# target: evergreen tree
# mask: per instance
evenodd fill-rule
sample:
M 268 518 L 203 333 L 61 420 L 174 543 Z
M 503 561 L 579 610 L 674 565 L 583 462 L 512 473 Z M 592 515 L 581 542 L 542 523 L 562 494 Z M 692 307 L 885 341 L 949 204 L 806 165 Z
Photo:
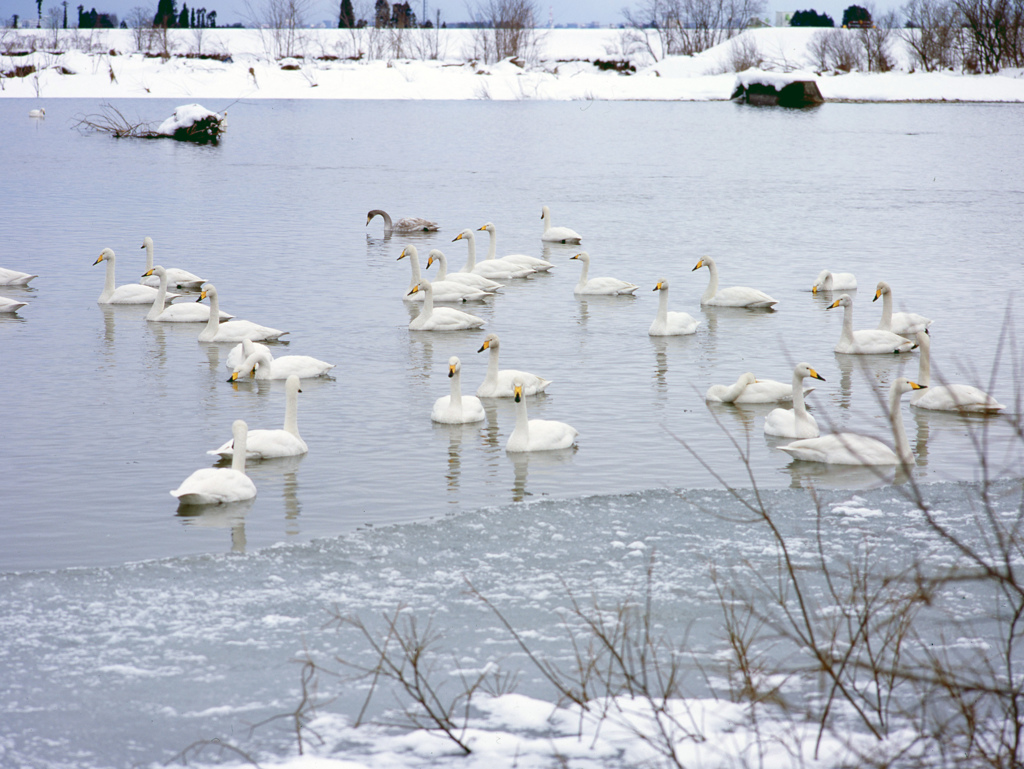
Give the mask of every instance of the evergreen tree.
M 823 13 L 821 14 L 813 10 L 802 10 L 794 13 L 790 22 L 790 27 L 834 27 L 834 20 L 828 15 Z
M 174 27 L 177 19 L 176 0 L 158 0 L 158 4 L 156 13 L 153 23 L 153 27 L 165 27 L 170 28 Z
M 871 26 L 872 18 L 870 13 L 866 8 L 856 5 L 851 5 L 844 10 L 842 21 L 842 27 L 850 27 Z
M 216 28 L 216 11 L 210 11 L 206 16 L 206 20 L 208 27 L 212 28 Z
M 375 27 L 380 28 L 387 27 L 390 21 L 391 11 L 387 0 L 376 0 L 375 7 Z
M 67 29 L 68 25 L 67 20 L 67 14 L 68 0 L 63 0 L 62 4 L 63 6 L 63 29 Z
M 341 0 L 339 15 L 339 28 L 355 28 L 355 18 L 352 0 Z
M 177 26 L 180 28 L 189 28 L 189 23 L 190 19 L 187 4 L 183 3 L 182 9 L 177 21 Z

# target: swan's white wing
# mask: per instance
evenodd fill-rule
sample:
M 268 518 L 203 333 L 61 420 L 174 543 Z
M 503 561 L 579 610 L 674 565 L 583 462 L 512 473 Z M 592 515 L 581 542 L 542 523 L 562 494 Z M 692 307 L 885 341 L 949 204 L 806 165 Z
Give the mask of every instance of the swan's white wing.
M 631 294 L 636 291 L 639 287 L 638 285 L 617 279 L 608 277 L 601 277 L 588 280 L 586 284 L 582 287 L 577 284 L 573 293 L 585 295 L 616 295 Z
M 930 386 L 926 389 L 917 392 L 915 397 L 911 399 L 911 405 L 923 409 L 947 411 L 985 412 L 991 413 L 1004 410 L 1005 406 L 997 401 L 990 395 L 974 386 L 961 384 Z
M 229 468 L 204 468 L 194 472 L 176 489 L 170 492 L 181 504 L 190 505 L 220 504 L 250 499 L 256 496 L 256 489 L 251 479 L 245 474 Z
M 836 433 L 819 437 L 799 440 L 777 448 L 788 453 L 796 459 L 830 464 L 853 465 L 890 465 L 899 464 L 899 459 L 892 449 L 874 438 L 854 433 Z
M 327 374 L 337 366 L 307 355 L 288 355 L 273 359 L 270 366 L 271 379 L 286 379 L 292 375 L 297 375 L 300 379 L 321 377 Z
M 544 391 L 552 382 L 548 380 L 531 373 L 517 370 L 505 369 L 499 371 L 493 386 L 486 383 L 481 384 L 476 393 L 477 397 L 514 397 L 514 383 L 517 378 L 522 380 L 524 396 L 534 395 Z
M 716 306 L 749 307 L 770 307 L 778 302 L 767 294 L 759 290 L 747 287 L 740 287 L 730 287 L 719 290 L 715 296 L 705 304 Z

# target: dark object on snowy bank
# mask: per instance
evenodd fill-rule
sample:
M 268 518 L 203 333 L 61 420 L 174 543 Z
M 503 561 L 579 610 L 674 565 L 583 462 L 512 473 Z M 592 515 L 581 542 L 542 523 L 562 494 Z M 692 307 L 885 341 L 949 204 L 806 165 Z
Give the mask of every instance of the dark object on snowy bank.
M 185 105 L 177 108 L 172 116 L 164 121 L 154 130 L 149 123 L 129 121 L 117 108 L 104 103 L 99 114 L 87 115 L 79 119 L 76 127 L 108 133 L 116 138 L 170 138 L 180 141 L 204 144 L 218 144 L 220 134 L 226 129 L 226 112 L 222 115 L 208 110 L 197 104 Z
M 758 106 L 779 106 L 793 108 L 802 108 L 819 105 L 825 102 L 814 80 L 798 80 L 785 75 L 749 70 L 738 75 L 731 99 L 740 103 Z

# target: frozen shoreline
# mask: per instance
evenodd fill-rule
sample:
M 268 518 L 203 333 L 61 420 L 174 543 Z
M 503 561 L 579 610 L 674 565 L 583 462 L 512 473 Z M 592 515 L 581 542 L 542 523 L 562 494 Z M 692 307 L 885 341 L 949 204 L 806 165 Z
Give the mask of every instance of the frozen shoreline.
M 61 30 L 54 54 L 52 30 L 6 30 L 3 50 L 38 49 L 25 55 L 0 55 L 0 97 L 33 99 L 43 105 L 48 99 L 72 98 L 277 99 L 506 100 L 662 100 L 705 101 L 728 100 L 736 81 L 732 40 L 693 57 L 669 57 L 650 64 L 630 59 L 637 72 L 628 75 L 599 69 L 594 60 L 624 60 L 618 29 L 542 31 L 535 62 L 524 67 L 507 60 L 486 66 L 472 60 L 472 30 L 408 31 L 372 58 L 350 59 L 377 44 L 348 30 L 304 30 L 295 52 L 302 56 L 282 58 L 271 55 L 277 45 L 268 31 L 246 29 L 172 30 L 171 59 L 136 52 L 133 30 Z M 890 54 L 896 68 L 886 73 L 815 74 L 807 48 L 817 29 L 770 28 L 747 31 L 765 60 L 762 69 L 815 80 L 827 101 L 882 102 L 1024 102 L 1024 70 L 1007 70 L 995 75 L 967 75 L 951 72 L 915 72 L 905 45 L 894 34 Z M 430 50 L 437 58 L 419 56 Z M 197 53 L 220 58 L 195 58 Z

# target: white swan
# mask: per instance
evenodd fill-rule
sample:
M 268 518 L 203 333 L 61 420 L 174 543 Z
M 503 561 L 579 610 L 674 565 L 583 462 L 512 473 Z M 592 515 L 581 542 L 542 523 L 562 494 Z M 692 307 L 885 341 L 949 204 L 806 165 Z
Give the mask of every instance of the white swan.
M 880 281 L 877 285 L 874 301 L 881 297 L 883 301 L 883 311 L 877 328 L 895 333 L 911 339 L 919 331 L 926 331 L 933 321 L 926 317 L 918 314 L 905 312 L 892 312 L 893 302 L 891 288 L 885 281 Z
M 926 390 L 915 392 L 910 401 L 912 407 L 933 410 L 980 413 L 994 413 L 1004 410 L 1005 406 L 997 401 L 990 395 L 975 386 L 963 384 L 947 384 L 930 386 L 930 335 L 924 331 L 917 331 L 916 338 L 920 352 L 918 382 L 924 386 L 928 386 Z
M 206 280 L 192 273 L 178 268 L 166 268 L 168 286 L 179 288 L 199 288 Z M 147 258 L 146 265 L 146 271 L 139 283 L 155 287 L 159 286 L 159 279 L 154 275 L 150 275 L 148 271 L 154 267 L 154 245 L 151 237 L 146 236 L 141 247 L 145 249 Z
M 269 348 L 264 345 L 245 340 L 241 344 L 251 352 L 234 368 L 228 382 L 235 382 L 248 376 L 257 380 L 288 380 L 292 375 L 303 379 L 320 377 L 328 374 L 336 365 L 305 355 L 288 355 L 274 358 Z
M 885 354 L 909 352 L 915 345 L 910 340 L 889 331 L 874 329 L 853 330 L 852 301 L 849 295 L 844 294 L 825 309 L 833 309 L 840 306 L 844 308 L 843 324 L 840 339 L 834 349 L 835 352 L 845 354 Z
M 712 402 L 750 404 L 759 403 L 789 402 L 794 399 L 793 388 L 791 384 L 769 379 L 757 379 L 753 373 L 745 372 L 731 385 L 712 385 L 706 392 L 705 401 Z M 811 392 L 814 388 L 804 388 L 803 394 Z
M 45 118 L 45 108 L 41 108 L 33 109 L 29 111 L 29 117 L 36 118 Z
M 812 293 L 824 292 L 828 292 L 836 290 L 857 290 L 857 282 L 855 276 L 851 273 L 833 273 L 827 270 L 822 270 L 812 285 L 811 289 Z
M 567 227 L 557 226 L 552 226 L 551 221 L 550 208 L 546 205 L 542 207 L 542 217 L 544 229 L 541 240 L 545 242 L 553 242 L 567 244 L 581 244 L 581 236 L 573 230 Z
M 0 296 L 0 313 L 13 313 L 22 307 L 27 306 L 27 302 L 20 301 Z
M 200 505 L 229 503 L 247 500 L 256 496 L 256 488 L 253 482 L 245 473 L 247 442 L 247 424 L 241 419 L 234 421 L 232 428 L 234 450 L 231 468 L 204 468 L 196 471 L 183 481 L 178 488 L 169 492 L 183 505 Z
M 476 259 L 476 244 L 474 231 L 470 229 L 464 229 L 452 241 L 466 240 L 468 244 L 468 253 L 466 265 L 459 271 L 465 273 L 473 273 L 497 281 L 507 281 L 513 278 L 519 278 L 534 274 L 535 270 L 520 265 L 514 266 L 495 260 L 485 260 L 478 263 Z
M 668 312 L 668 291 L 669 283 L 663 277 L 652 290 L 659 291 L 659 305 L 657 314 L 649 329 L 649 335 L 656 336 L 681 335 L 689 335 L 695 333 L 700 322 L 687 313 L 683 312 Z
M 158 289 L 136 283 L 116 286 L 115 279 L 115 269 L 116 259 L 114 251 L 106 247 L 94 263 L 106 262 L 106 271 L 104 288 L 96 302 L 103 304 L 152 304 L 158 295 Z M 180 296 L 179 294 L 166 293 L 166 300 L 169 301 Z
M 747 287 L 730 287 L 719 290 L 718 285 L 719 281 L 717 267 L 715 261 L 709 257 L 704 257 L 694 266 L 693 271 L 705 266 L 709 269 L 710 276 L 708 285 L 700 300 L 701 305 L 732 307 L 763 308 L 770 308 L 778 302 L 762 291 Z
M 426 266 L 428 270 L 435 260 L 439 265 L 436 279 L 440 281 L 447 280 L 455 281 L 485 291 L 494 292 L 505 286 L 503 284 L 472 272 L 461 272 L 449 273 L 447 267 L 447 259 L 443 252 L 438 249 L 432 249 L 428 254 Z
M 487 291 L 464 284 L 439 278 L 431 282 L 432 292 L 434 302 L 456 302 L 481 301 L 494 295 L 493 292 Z M 411 279 L 409 290 L 421 282 L 422 277 L 417 248 L 409 244 L 403 248 L 398 260 L 408 257 L 411 267 Z M 406 294 L 402 297 L 407 301 L 423 301 L 426 293 L 416 292 Z
M 6 286 L 15 285 L 27 285 L 30 281 L 39 276 L 5 268 L 0 268 L 0 285 Z
M 449 359 L 448 368 L 448 376 L 450 380 L 450 395 L 441 397 L 436 400 L 431 411 L 431 419 L 436 422 L 448 424 L 461 424 L 481 421 L 485 419 L 485 411 L 479 398 L 469 395 L 461 395 L 461 363 L 458 357 L 453 356 Z
M 912 390 L 922 389 L 922 386 L 901 376 L 891 384 L 889 394 L 889 417 L 895 442 L 895 451 L 883 442 L 871 437 L 856 433 L 834 433 L 823 436 L 798 440 L 778 448 L 799 460 L 819 462 L 829 464 L 868 466 L 879 465 L 914 464 L 914 457 L 909 444 L 900 411 L 900 401 L 901 395 Z
M 158 265 L 148 270 L 142 277 L 156 277 L 158 281 L 157 295 L 154 299 L 152 307 L 146 317 L 147 321 L 162 322 L 208 322 L 210 315 L 211 308 L 207 305 L 191 302 L 175 304 L 164 307 L 168 283 L 166 270 Z M 220 320 L 227 320 L 235 317 L 225 312 L 219 311 Z
M 473 329 L 481 327 L 487 322 L 477 316 L 449 307 L 434 307 L 431 284 L 428 280 L 422 280 L 412 288 L 410 293 L 424 292 L 423 306 L 419 314 L 408 325 L 409 330 L 430 331 L 443 331 Z
M 764 425 L 764 433 L 768 435 L 795 439 L 814 438 L 820 434 L 815 418 L 807 412 L 804 400 L 803 378 L 810 377 L 825 381 L 808 363 L 800 363 L 794 369 L 791 388 L 793 409 L 776 408 L 767 415 Z
M 215 286 L 207 282 L 195 302 L 199 302 L 208 297 L 210 302 L 211 314 L 206 326 L 200 333 L 198 338 L 199 342 L 239 342 L 246 338 L 254 341 L 273 340 L 289 332 L 283 331 L 244 320 L 231 320 L 223 323 L 219 322 L 219 301 Z
M 245 445 L 245 455 L 247 459 L 259 460 L 302 455 L 308 453 L 308 446 L 299 434 L 297 423 L 298 395 L 301 391 L 299 376 L 291 375 L 286 382 L 285 414 L 283 429 L 258 429 L 249 431 Z M 207 452 L 208 454 L 223 457 L 233 457 L 235 440 L 230 440 L 218 448 Z
M 504 397 L 514 397 L 514 385 L 517 380 L 522 383 L 523 394 L 527 396 L 543 392 L 550 385 L 551 381 L 527 372 L 511 369 L 499 370 L 499 356 L 500 340 L 497 334 L 491 333 L 485 339 L 477 353 L 489 350 L 489 358 L 487 371 L 484 380 L 476 392 L 477 396 L 493 398 Z
M 385 234 L 394 232 L 401 233 L 430 232 L 436 231 L 440 228 L 437 223 L 423 218 L 413 217 L 401 217 L 397 222 L 393 222 L 389 214 L 383 210 L 375 209 L 369 211 L 367 215 L 367 226 L 374 217 L 381 216 L 384 221 L 384 230 Z
M 259 342 L 253 342 L 252 340 L 244 339 L 230 350 L 226 359 L 226 367 L 232 371 L 240 366 L 246 358 L 258 349 L 270 352 L 269 347 Z
M 569 448 L 575 443 L 578 431 L 566 423 L 552 420 L 529 419 L 527 414 L 526 399 L 523 381 L 517 378 L 514 383 L 513 394 L 516 405 L 516 421 L 515 426 L 506 443 L 506 451 L 512 453 L 553 450 Z
M 489 248 L 486 260 L 512 265 L 520 265 L 538 272 L 548 271 L 555 265 L 546 260 L 523 254 L 513 254 L 498 258 L 496 247 L 496 227 L 489 222 L 479 228 L 479 231 L 487 231 L 489 235 Z
M 580 261 L 584 264 L 579 279 L 574 289 L 574 295 L 632 295 L 639 287 L 638 285 L 610 277 L 603 277 L 588 279 L 590 260 L 588 252 L 581 252 L 571 257 L 571 259 Z

